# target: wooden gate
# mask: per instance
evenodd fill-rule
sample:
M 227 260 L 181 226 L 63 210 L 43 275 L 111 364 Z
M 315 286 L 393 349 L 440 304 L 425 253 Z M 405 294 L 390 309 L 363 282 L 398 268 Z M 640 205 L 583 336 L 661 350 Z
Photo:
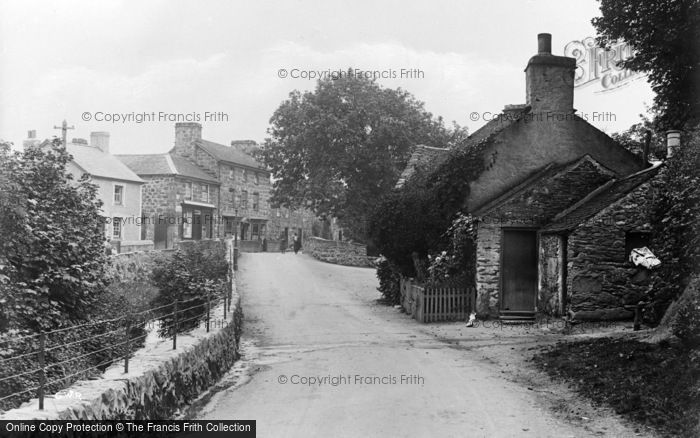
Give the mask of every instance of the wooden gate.
M 456 321 L 467 320 L 470 313 L 474 311 L 476 298 L 475 292 L 475 288 L 463 287 L 439 286 L 437 287 L 429 287 L 419 288 L 418 293 L 418 300 L 415 318 L 419 321 L 424 323 L 442 321 Z

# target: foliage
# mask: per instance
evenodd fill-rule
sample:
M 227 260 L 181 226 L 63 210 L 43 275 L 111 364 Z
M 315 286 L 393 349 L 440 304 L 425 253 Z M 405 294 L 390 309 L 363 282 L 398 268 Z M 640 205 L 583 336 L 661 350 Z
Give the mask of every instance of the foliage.
M 696 276 L 690 283 L 686 289 L 686 292 L 682 295 L 677 304 L 678 309 L 670 323 L 671 329 L 674 335 L 681 339 L 688 345 L 696 345 L 700 344 L 700 277 Z
M 695 126 L 700 120 L 700 3 L 696 0 L 658 0 L 651 2 L 640 2 L 632 0 L 600 0 L 601 17 L 594 18 L 592 22 L 598 33 L 598 42 L 603 46 L 608 46 L 617 40 L 622 40 L 630 44 L 635 51 L 632 57 L 622 63 L 623 67 L 636 71 L 648 73 L 648 79 L 655 94 L 655 108 L 661 115 L 659 121 L 661 130 L 676 129 Z
M 662 171 L 660 184 L 662 188 L 654 201 L 652 215 L 653 237 L 652 243 L 662 263 L 654 280 L 651 296 L 651 303 L 645 313 L 650 322 L 658 322 L 672 300 L 677 298 L 688 283 L 691 276 L 700 272 L 700 173 L 696 170 L 700 168 L 700 129 L 683 137 L 681 150 L 666 161 L 666 169 Z
M 664 436 L 680 436 L 695 437 L 700 435 L 698 416 L 700 409 L 700 355 L 697 351 L 672 346 L 668 343 L 655 344 L 633 340 L 603 338 L 582 342 L 560 343 L 537 354 L 534 358 L 535 364 L 553 377 L 565 379 L 571 383 L 577 392 L 591 399 L 596 403 L 604 403 L 626 418 L 644 425 L 654 427 Z
M 428 255 L 430 263 L 428 267 L 429 281 L 433 283 L 443 283 L 449 281 L 455 281 L 471 285 L 475 279 L 475 271 L 476 264 L 475 256 L 476 224 L 471 216 L 459 212 L 444 236 L 448 243 L 448 248 L 437 255 Z
M 74 328 L 48 334 L 46 338 L 46 377 L 47 381 L 46 394 L 51 395 L 79 380 L 98 375 L 115 361 L 123 360 L 125 352 L 125 336 L 130 335 L 132 352 L 143 346 L 145 336 L 144 321 L 138 321 L 134 316 L 114 321 L 115 315 L 122 316 L 134 311 L 131 304 L 122 297 L 108 292 L 101 296 L 101 305 L 95 308 L 89 315 L 90 322 L 82 324 Z M 39 382 L 39 374 L 33 371 L 37 370 L 38 337 L 31 331 L 24 328 L 9 330 L 0 334 L 0 361 L 4 361 L 0 369 L 0 379 L 18 375 L 4 380 L 0 386 L 0 399 L 16 392 L 38 387 Z M 36 396 L 36 391 L 28 391 L 0 401 L 0 410 L 11 409 Z M 57 367 L 50 365 L 60 363 Z M 99 321 L 111 322 L 96 323 Z
M 647 131 L 650 136 L 649 158 L 654 159 L 664 159 L 666 156 L 666 134 L 657 130 L 654 121 L 640 114 L 641 121 L 633 125 L 628 129 L 622 132 L 612 134 L 611 137 L 622 146 L 634 154 L 641 158 L 643 155 L 644 146 L 646 139 Z
M 6 289 L 5 299 L 11 304 L 5 313 L 7 327 L 49 330 L 67 322 L 86 319 L 106 286 L 105 273 L 108 262 L 104 248 L 104 221 L 100 215 L 101 202 L 96 195 L 98 187 L 90 183 L 87 174 L 75 182 L 65 168 L 71 158 L 58 139 L 45 146 L 29 148 L 22 152 L 11 152 L 8 144 L 0 145 L 0 216 L 0 275 L 6 276 L 13 286 Z
M 401 293 L 400 290 L 400 274 L 397 268 L 385 257 L 380 257 L 380 258 L 376 265 L 377 267 L 377 272 L 376 274 L 379 281 L 379 285 L 378 290 L 381 294 L 385 302 L 393 305 L 400 304 Z
M 320 80 L 313 92 L 293 91 L 273 114 L 268 131 L 270 135 L 260 153 L 260 157 L 271 169 L 274 176 L 272 203 L 290 207 L 309 207 L 322 217 L 331 216 L 337 217 L 348 233 L 348 238 L 365 241 L 366 218 L 378 203 L 381 195 L 391 190 L 408 160 L 413 146 L 419 144 L 446 146 L 464 137 L 467 132 L 455 124 L 451 129 L 445 127 L 441 118 L 435 118 L 407 90 L 383 88 L 372 80 L 349 73 L 338 78 Z
M 496 160 L 495 156 L 486 157 L 485 152 L 493 140 L 492 135 L 474 144 L 468 145 L 459 145 L 452 149 L 444 161 L 436 163 L 433 170 L 429 172 L 424 169 L 417 169 L 413 176 L 400 188 L 394 190 L 386 196 L 371 218 L 372 238 L 380 253 L 395 263 L 404 276 L 415 276 L 414 264 L 411 256 L 415 251 L 422 260 L 430 254 L 441 253 L 451 247 L 453 234 L 448 231 L 455 220 L 460 224 L 461 212 L 468 208 L 465 204 L 470 192 L 470 183 L 477 179 Z M 461 262 L 465 256 L 459 254 L 457 262 Z M 467 270 L 470 266 L 466 264 L 462 267 Z
M 152 274 L 152 281 L 159 288 L 160 292 L 152 302 L 153 307 L 167 306 L 159 310 L 160 318 L 159 334 L 164 337 L 171 335 L 174 326 L 173 303 L 179 299 L 177 333 L 185 332 L 197 326 L 206 314 L 207 299 L 215 300 L 223 294 L 225 290 L 228 271 L 224 246 L 207 241 L 193 242 L 184 245 L 169 257 L 164 257 L 157 261 Z

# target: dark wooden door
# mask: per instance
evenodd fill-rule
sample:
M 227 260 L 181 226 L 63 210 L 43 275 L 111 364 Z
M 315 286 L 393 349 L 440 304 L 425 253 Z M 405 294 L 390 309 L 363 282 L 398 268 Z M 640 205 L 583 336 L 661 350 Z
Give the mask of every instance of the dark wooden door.
M 521 230 L 504 230 L 502 269 L 502 294 L 501 311 L 534 311 L 537 287 L 537 240 L 535 231 Z
M 192 239 L 197 240 L 202 240 L 202 215 L 199 210 L 195 210 L 193 213 L 192 235 Z
M 167 248 L 167 223 L 159 221 L 155 224 L 154 237 L 154 249 L 163 249 Z

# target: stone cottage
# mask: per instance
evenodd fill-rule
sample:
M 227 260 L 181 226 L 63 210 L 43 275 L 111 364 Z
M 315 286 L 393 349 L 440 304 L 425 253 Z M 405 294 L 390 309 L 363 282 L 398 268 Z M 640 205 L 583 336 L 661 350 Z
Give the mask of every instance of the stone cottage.
M 525 69 L 526 104 L 506 105 L 501 114 L 473 133 L 459 148 L 479 148 L 484 170 L 469 180 L 469 192 L 462 209 L 477 219 L 476 266 L 477 312 L 480 316 L 516 320 L 533 318 L 538 311 L 557 316 L 569 310 L 580 317 L 616 318 L 629 316 L 628 308 L 638 300 L 644 288 L 642 279 L 645 275 L 626 263 L 626 246 L 639 247 L 644 241 L 644 232 L 648 232 L 648 210 L 640 198 L 647 196 L 647 185 L 659 170 L 628 151 L 577 114 L 573 106 L 575 59 L 552 55 L 550 34 L 539 34 L 538 52 L 530 58 Z M 432 172 L 450 151 L 433 150 L 424 161 L 433 165 L 427 170 Z M 592 230 L 601 220 L 608 221 L 616 217 L 613 228 Z
M 217 224 L 220 184 L 216 178 L 186 159 L 168 153 L 144 155 L 117 155 L 119 159 L 143 179 L 144 183 L 142 190 L 142 205 L 143 217 L 141 231 L 142 237 L 153 241 L 156 249 L 173 248 L 176 242 L 182 240 L 197 240 L 216 237 L 218 232 Z

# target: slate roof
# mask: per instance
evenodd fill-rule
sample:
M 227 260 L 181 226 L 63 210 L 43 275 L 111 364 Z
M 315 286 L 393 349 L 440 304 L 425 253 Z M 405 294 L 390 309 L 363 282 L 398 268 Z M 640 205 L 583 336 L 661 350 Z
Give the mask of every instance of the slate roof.
M 621 199 L 632 191 L 658 174 L 661 165 L 660 164 L 620 179 L 615 179 L 610 181 L 599 188 L 568 209 L 557 215 L 550 224 L 542 228 L 542 232 L 553 233 L 566 231 L 574 229 L 587 220 L 591 218 L 607 207 Z
M 227 146 L 201 139 L 195 143 L 218 160 L 258 169 L 263 169 L 262 163 L 260 163 L 251 156 L 249 152 L 243 150 L 244 148 L 238 145 L 232 146 Z
M 421 167 L 425 169 L 430 169 L 437 165 L 446 158 L 449 151 L 449 149 L 438 148 L 422 145 L 416 145 L 412 154 L 405 168 L 401 174 L 396 184 L 397 188 L 402 186 L 415 172 L 417 168 Z
M 463 142 L 455 147 L 455 149 L 467 149 L 473 147 L 484 139 L 490 136 L 498 133 L 507 127 L 515 123 L 531 110 L 530 106 L 526 105 L 509 105 L 499 117 L 495 117 L 473 133 Z M 438 148 L 422 145 L 418 145 L 415 149 L 399 179 L 396 185 L 397 188 L 402 186 L 415 172 L 416 167 L 421 166 L 428 172 L 434 171 L 449 155 L 451 149 L 445 148 Z
M 73 157 L 73 162 L 85 172 L 92 176 L 139 183 L 145 182 L 126 165 L 115 156 L 104 152 L 97 147 L 84 145 L 68 144 L 66 148 L 67 152 Z
M 534 172 L 513 187 L 504 191 L 503 193 L 492 200 L 476 208 L 471 214 L 475 216 L 481 216 L 509 201 L 525 191 L 542 183 L 542 181 L 556 176 L 561 173 L 569 171 L 585 161 L 592 163 L 596 166 L 609 175 L 614 175 L 614 172 L 604 167 L 588 154 L 582 157 L 561 165 L 557 165 L 554 163 L 550 163 L 542 168 Z
M 139 175 L 175 175 L 193 178 L 218 184 L 218 180 L 193 163 L 186 159 L 169 154 L 143 154 L 141 155 L 117 155 L 116 157 L 120 160 L 134 172 Z

